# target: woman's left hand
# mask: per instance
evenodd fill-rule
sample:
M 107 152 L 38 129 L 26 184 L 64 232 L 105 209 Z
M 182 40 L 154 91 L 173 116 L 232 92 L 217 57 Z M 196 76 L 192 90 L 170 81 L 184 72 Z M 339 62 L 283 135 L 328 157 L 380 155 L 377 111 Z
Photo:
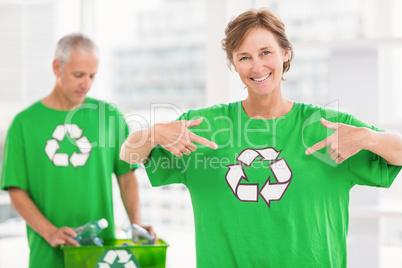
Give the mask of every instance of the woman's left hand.
M 357 153 L 362 149 L 366 149 L 367 145 L 367 139 L 370 134 L 371 130 L 367 128 L 360 128 L 345 124 L 341 123 L 334 123 L 321 118 L 321 122 L 323 126 L 329 129 L 335 130 L 335 132 L 331 135 L 325 139 L 317 143 L 311 147 L 306 150 L 306 154 L 309 155 L 325 147 L 329 146 L 328 153 L 333 160 L 338 164 L 342 163 L 344 161 Z

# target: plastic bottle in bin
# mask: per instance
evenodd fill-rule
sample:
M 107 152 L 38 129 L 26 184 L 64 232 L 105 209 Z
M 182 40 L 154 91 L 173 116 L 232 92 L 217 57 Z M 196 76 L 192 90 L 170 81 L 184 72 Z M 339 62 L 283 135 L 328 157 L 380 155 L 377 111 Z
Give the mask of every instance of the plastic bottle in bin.
M 132 230 L 132 238 L 135 243 L 138 243 L 140 238 L 144 238 L 148 240 L 148 244 L 153 244 L 155 239 L 155 236 L 150 234 L 147 230 L 136 224 L 132 224 L 131 226 Z
M 106 219 L 105 220 L 104 218 L 97 221 L 91 221 L 87 223 L 82 226 L 76 228 L 75 231 L 77 233 L 77 237 L 74 239 L 82 246 L 90 246 L 92 245 L 103 246 L 103 242 L 102 241 L 98 236 L 99 233 L 104 229 L 108 227 L 108 223 Z

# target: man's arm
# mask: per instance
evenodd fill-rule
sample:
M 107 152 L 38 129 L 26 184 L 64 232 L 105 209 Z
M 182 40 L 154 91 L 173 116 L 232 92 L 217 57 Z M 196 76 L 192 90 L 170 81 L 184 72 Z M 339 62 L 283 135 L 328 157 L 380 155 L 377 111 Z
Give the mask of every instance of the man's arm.
M 8 187 L 8 191 L 11 199 L 11 202 L 14 208 L 30 227 L 32 228 L 40 235 L 53 247 L 64 244 L 70 246 L 79 246 L 79 243 L 75 241 L 72 237 L 76 237 L 76 234 L 72 228 L 67 227 L 63 227 L 59 229 L 55 226 L 45 217 L 32 200 L 29 195 L 27 191 L 21 189 L 16 187 Z
M 156 236 L 153 230 L 152 226 L 142 226 L 140 209 L 139 190 L 138 183 L 135 175 L 133 171 L 131 171 L 117 177 L 121 195 L 122 201 L 130 221 L 130 224 L 137 224 L 141 226 L 147 230 L 151 234 Z
M 122 201 L 125 208 L 131 224 L 135 223 L 139 225 L 141 224 L 140 206 L 138 184 L 137 180 L 133 171 L 130 171 L 117 177 Z

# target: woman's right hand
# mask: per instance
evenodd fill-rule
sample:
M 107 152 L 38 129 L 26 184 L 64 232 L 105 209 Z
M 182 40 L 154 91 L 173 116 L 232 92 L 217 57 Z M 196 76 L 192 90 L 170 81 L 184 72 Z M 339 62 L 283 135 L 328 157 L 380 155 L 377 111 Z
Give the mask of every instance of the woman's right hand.
M 197 147 L 194 143 L 195 142 L 208 147 L 212 149 L 216 149 L 218 148 L 217 144 L 205 138 L 199 136 L 191 132 L 189 128 L 198 126 L 202 123 L 203 119 L 199 118 L 200 119 L 191 120 L 173 121 L 175 122 L 163 123 L 154 125 L 153 129 L 151 130 L 154 138 L 153 142 L 160 145 L 174 155 L 180 157 L 184 154 L 188 155 L 192 152 L 196 151 Z

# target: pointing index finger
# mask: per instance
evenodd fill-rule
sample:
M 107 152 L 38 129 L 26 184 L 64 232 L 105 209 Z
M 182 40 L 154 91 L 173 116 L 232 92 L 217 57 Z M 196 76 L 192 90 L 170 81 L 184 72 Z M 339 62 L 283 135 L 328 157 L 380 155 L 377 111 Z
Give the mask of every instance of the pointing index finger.
M 319 150 L 328 146 L 329 145 L 328 140 L 328 138 L 325 139 L 315 144 L 306 150 L 306 155 L 309 155 Z
M 189 120 L 185 121 L 186 127 L 188 128 L 197 126 L 201 124 L 203 120 L 203 118 L 201 117 L 197 119 Z
M 341 123 L 337 123 L 329 121 L 323 118 L 321 118 L 321 122 L 324 127 L 329 129 L 336 130 L 339 128 L 340 124 Z
M 190 139 L 192 142 L 196 142 L 200 144 L 215 150 L 218 149 L 218 145 L 214 142 L 211 141 L 207 139 L 197 135 L 191 132 Z

